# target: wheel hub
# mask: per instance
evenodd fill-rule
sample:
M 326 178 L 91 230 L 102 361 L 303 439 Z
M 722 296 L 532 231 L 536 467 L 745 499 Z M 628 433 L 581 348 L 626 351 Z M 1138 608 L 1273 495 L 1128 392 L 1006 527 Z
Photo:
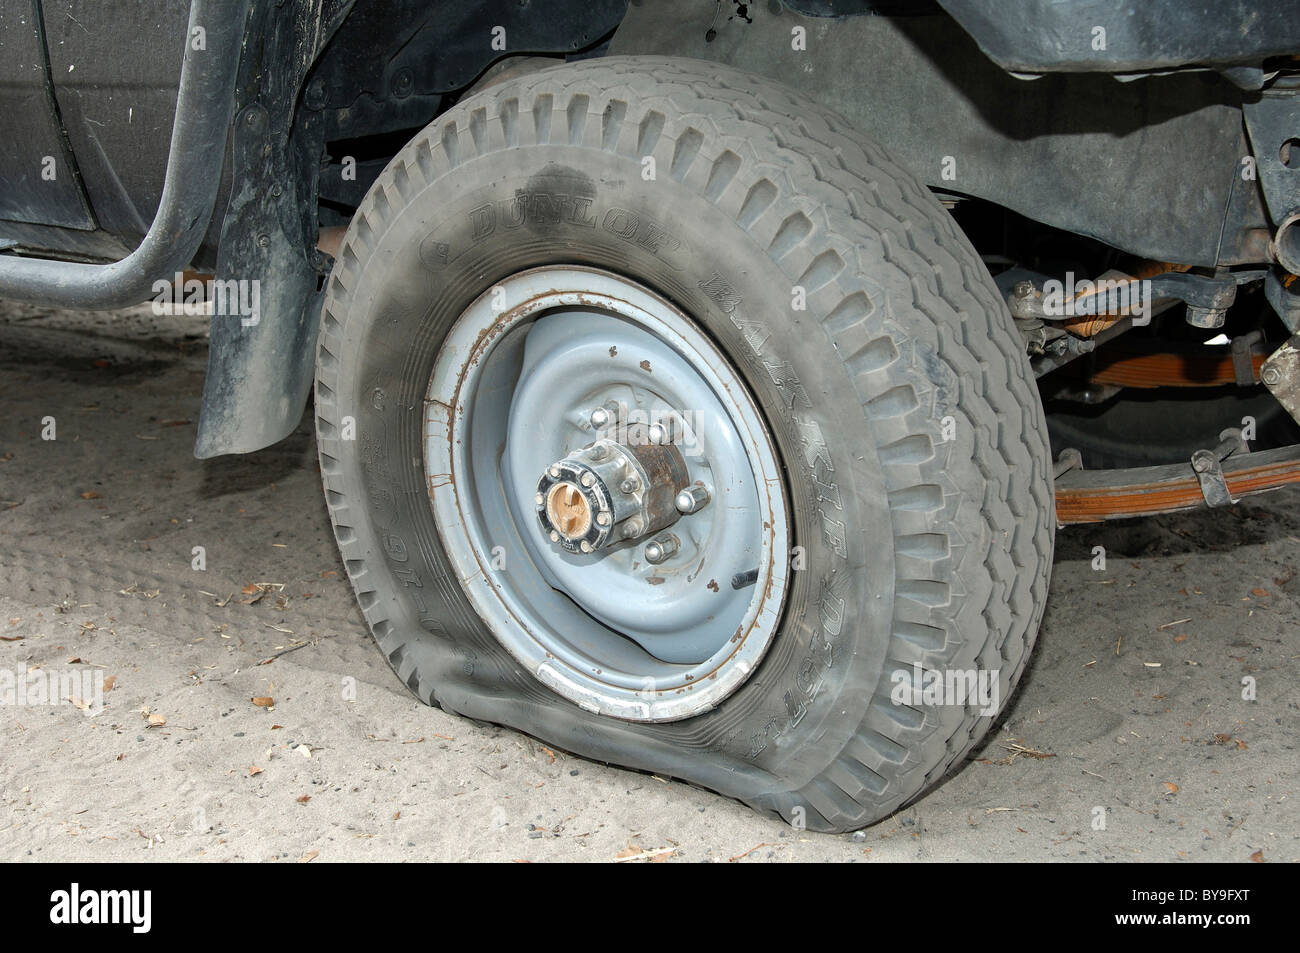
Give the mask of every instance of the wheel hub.
M 539 479 L 534 500 L 542 533 L 554 544 L 570 553 L 589 554 L 619 542 L 634 541 L 667 528 L 679 519 L 676 497 L 687 488 L 688 472 L 686 463 L 677 445 L 653 443 L 625 444 L 609 439 L 601 439 L 550 465 Z
M 443 343 L 427 392 L 425 464 L 438 531 L 465 592 L 493 637 L 540 682 L 586 709 L 633 721 L 671 721 L 708 711 L 747 680 L 775 636 L 789 579 L 789 520 L 780 462 L 757 407 L 726 359 L 682 311 L 632 281 L 592 268 L 560 266 L 530 270 L 503 279 L 464 312 Z

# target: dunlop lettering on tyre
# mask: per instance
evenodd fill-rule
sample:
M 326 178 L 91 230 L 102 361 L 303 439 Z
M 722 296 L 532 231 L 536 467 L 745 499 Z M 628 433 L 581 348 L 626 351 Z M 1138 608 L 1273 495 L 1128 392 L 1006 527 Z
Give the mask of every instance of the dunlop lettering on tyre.
M 894 811 L 957 765 L 997 716 L 980 698 L 951 699 L 899 681 L 977 685 L 1004 704 L 1025 666 L 1045 603 L 1054 521 L 1046 431 L 1036 390 L 1010 317 L 974 251 L 930 193 L 839 117 L 774 83 L 712 64 L 653 57 L 617 57 L 573 63 L 497 84 L 457 105 L 416 137 L 377 180 L 350 226 L 328 283 L 318 353 L 316 400 L 323 481 L 343 560 L 372 633 L 400 679 L 425 703 L 514 727 L 586 757 L 684 778 L 816 830 L 852 830 Z

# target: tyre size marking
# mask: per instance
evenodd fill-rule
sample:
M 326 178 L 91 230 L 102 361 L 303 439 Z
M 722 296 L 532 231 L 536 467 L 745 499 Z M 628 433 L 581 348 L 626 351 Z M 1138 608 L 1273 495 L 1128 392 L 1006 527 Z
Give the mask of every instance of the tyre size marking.
M 395 575 L 401 578 L 405 587 L 423 588 L 423 583 L 417 570 L 404 565 L 409 562 L 409 551 L 405 542 L 399 535 L 389 533 L 381 537 L 385 557 Z
M 719 272 L 713 271 L 711 276 L 696 284 L 731 321 L 760 362 L 781 397 L 786 416 L 798 434 L 805 463 L 817 489 L 818 498 L 816 507 L 824 538 L 838 559 L 847 560 L 847 532 L 844 522 L 834 518 L 832 510 L 842 512 L 841 496 L 835 478 L 831 453 L 819 424 L 799 411 L 801 406 L 811 410 L 812 402 L 789 361 L 774 361 L 764 358 L 763 349 L 771 337 L 771 330 L 763 322 L 745 315 L 741 310 L 743 295 Z M 751 737 L 748 758 L 753 761 L 781 734 L 797 726 L 807 714 L 812 703 L 823 689 L 826 677 L 834 663 L 834 649 L 843 627 L 844 601 L 831 590 L 832 573 L 823 581 L 823 593 L 818 605 L 818 623 L 822 640 L 815 639 L 796 669 L 793 690 L 787 690 L 783 696 L 786 713 L 785 723 L 773 715 Z
M 417 623 L 428 632 L 441 633 L 445 630 L 443 625 L 439 622 L 423 596 L 424 585 L 418 570 L 407 565 L 410 560 L 410 551 L 404 539 L 395 533 L 383 533 L 380 538 L 384 559 L 396 579 L 401 579 L 403 591 L 417 607 Z

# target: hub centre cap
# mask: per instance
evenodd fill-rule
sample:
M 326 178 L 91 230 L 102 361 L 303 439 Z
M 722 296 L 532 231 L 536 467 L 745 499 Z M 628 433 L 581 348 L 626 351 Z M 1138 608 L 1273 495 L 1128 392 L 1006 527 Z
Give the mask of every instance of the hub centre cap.
M 544 500 L 542 518 L 544 530 L 552 526 L 551 535 L 553 542 L 563 538 L 566 546 L 585 537 L 592 522 L 592 503 L 588 500 L 580 487 L 570 482 L 557 483 L 547 491 L 544 486 L 550 477 L 544 477 L 539 489 L 539 499 Z M 605 518 L 602 522 L 609 523 L 608 509 L 602 509 L 600 515 Z M 558 472 L 559 466 L 552 468 Z

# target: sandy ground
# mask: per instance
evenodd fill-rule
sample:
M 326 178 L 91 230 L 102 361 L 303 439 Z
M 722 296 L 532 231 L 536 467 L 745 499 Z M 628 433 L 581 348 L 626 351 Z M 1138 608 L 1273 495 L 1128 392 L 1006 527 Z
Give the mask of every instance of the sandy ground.
M 0 670 L 102 673 L 112 686 L 98 715 L 69 704 L 0 707 L 0 858 L 7 860 L 613 860 L 633 846 L 670 861 L 1078 859 L 1300 861 L 1300 679 L 1300 492 L 1261 497 L 1228 510 L 1061 531 L 1052 592 L 1034 661 L 1003 725 L 958 773 L 915 805 L 857 835 L 826 836 L 797 831 L 699 788 L 581 760 L 517 733 L 424 707 L 407 694 L 372 644 L 340 566 L 326 518 L 309 425 L 278 446 L 248 457 L 199 462 L 191 454 L 206 357 L 204 318 L 154 317 L 145 309 L 92 315 L 0 306 Z M 1094 570 L 1092 549 L 1106 547 L 1106 570 Z M 1244 676 L 1255 679 L 1256 700 L 1242 699 Z M 205 547 L 206 570 L 193 569 L 195 546 Z M 55 440 L 41 439 L 45 417 L 55 419 Z

